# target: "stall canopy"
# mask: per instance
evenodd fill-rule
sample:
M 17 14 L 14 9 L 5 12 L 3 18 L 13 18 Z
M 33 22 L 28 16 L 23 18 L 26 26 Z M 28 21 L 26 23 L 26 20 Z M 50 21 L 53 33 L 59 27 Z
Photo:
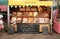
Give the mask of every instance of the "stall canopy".
M 8 5 L 8 0 L 0 0 L 0 5 Z
M 22 6 L 27 5 L 32 5 L 30 6 L 34 5 L 38 5 L 37 6 L 41 5 L 42 7 L 42 5 L 45 6 L 52 6 L 52 1 L 45 1 L 33 0 L 16 0 L 18 1 L 14 0 L 9 0 L 9 4 L 10 6 L 15 5 L 24 5 Z

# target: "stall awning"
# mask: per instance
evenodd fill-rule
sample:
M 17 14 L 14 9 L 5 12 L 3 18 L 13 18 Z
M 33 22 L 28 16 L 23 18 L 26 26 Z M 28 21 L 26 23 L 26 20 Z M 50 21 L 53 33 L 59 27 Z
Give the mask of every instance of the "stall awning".
M 1 11 L 7 11 L 7 6 L 1 5 L 0 6 Z
M 9 0 L 9 4 L 10 6 L 13 5 L 24 5 L 22 6 L 27 5 L 35 5 L 40 6 L 38 5 L 45 6 L 52 6 L 52 1 L 45 1 L 33 0 Z
M 8 5 L 8 0 L 0 0 L 0 5 Z

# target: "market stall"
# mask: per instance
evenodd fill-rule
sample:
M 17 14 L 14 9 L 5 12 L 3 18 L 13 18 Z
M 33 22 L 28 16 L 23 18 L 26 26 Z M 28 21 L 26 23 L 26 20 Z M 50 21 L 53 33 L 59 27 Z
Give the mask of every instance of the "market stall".
M 6 28 L 4 27 L 8 27 L 6 26 L 7 22 L 7 8 L 8 0 L 0 0 L 0 30 L 1 32 Z
M 8 19 L 9 25 L 14 27 L 15 32 L 22 33 L 37 33 L 41 32 L 46 33 L 50 33 L 51 29 L 52 29 L 51 24 L 51 19 L 52 21 L 51 17 L 51 14 L 52 10 L 51 12 L 52 1 L 48 1 L 44 2 L 46 1 L 42 1 L 34 0 L 35 1 L 31 0 L 24 0 L 26 1 L 19 0 L 15 1 L 11 0 L 9 0 L 9 10 L 8 17 L 9 21 Z M 17 5 L 17 3 L 18 3 L 18 4 Z

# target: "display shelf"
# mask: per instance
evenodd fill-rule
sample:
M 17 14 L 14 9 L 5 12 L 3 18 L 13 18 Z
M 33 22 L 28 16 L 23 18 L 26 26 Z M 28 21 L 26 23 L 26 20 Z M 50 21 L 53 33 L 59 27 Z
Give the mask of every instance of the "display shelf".
M 16 16 L 16 19 L 20 19 L 20 18 L 23 20 L 20 20 L 21 22 L 22 23 L 50 23 L 48 22 L 49 20 L 49 14 L 47 10 L 47 7 L 49 6 L 38 6 L 40 7 L 35 6 L 27 7 L 29 6 L 22 7 L 24 6 L 20 7 L 18 12 L 15 12 L 11 15 L 14 16 L 12 15 Z M 31 9 L 29 11 L 25 9 Z M 28 22 L 24 22 L 24 20 L 26 21 Z M 16 20 L 18 21 L 20 21 L 18 20 Z M 21 10 L 22 10 L 22 11 L 21 12 Z M 25 12 L 25 10 L 26 10 L 26 11 Z
M 11 14 L 14 15 L 16 18 L 16 22 L 15 20 L 16 23 L 13 22 L 13 24 L 16 24 L 17 28 L 18 26 L 17 30 L 18 32 L 23 33 L 32 33 L 36 32 L 34 33 L 39 32 L 43 32 L 43 29 L 41 28 L 46 27 L 48 28 L 48 33 L 50 30 L 51 25 L 50 27 L 51 23 L 50 25 L 50 19 L 49 15 L 52 14 L 47 10 L 51 8 L 50 6 L 48 9 L 48 6 L 38 6 L 40 7 L 36 6 L 25 6 L 19 7 L 18 5 L 19 9 L 16 9 L 19 11 L 16 11 L 16 14 Z M 10 9 L 10 11 L 11 11 L 11 10 Z M 13 12 L 14 12 L 14 11 L 13 10 Z M 15 26 L 16 25 L 14 25 L 14 26 Z

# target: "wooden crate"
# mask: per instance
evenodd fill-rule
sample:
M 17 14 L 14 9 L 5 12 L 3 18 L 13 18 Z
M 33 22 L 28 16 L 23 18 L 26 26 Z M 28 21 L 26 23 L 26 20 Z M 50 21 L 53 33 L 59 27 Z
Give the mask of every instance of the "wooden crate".
M 28 18 L 28 23 L 34 23 L 34 18 Z
M 20 7 L 19 11 L 25 11 L 25 7 L 21 8 Z
M 31 8 L 31 11 L 38 11 L 37 8 L 33 8 L 35 7 Z
M 42 7 L 38 7 L 38 11 L 41 12 L 39 11 L 43 11 Z
M 26 7 L 26 11 L 30 11 L 31 10 L 30 7 Z
M 14 25 L 15 32 L 17 32 L 17 24 Z
M 50 24 L 39 24 L 39 32 L 43 32 L 43 29 L 42 28 L 46 26 L 47 28 L 48 26 L 48 32 L 50 32 Z

